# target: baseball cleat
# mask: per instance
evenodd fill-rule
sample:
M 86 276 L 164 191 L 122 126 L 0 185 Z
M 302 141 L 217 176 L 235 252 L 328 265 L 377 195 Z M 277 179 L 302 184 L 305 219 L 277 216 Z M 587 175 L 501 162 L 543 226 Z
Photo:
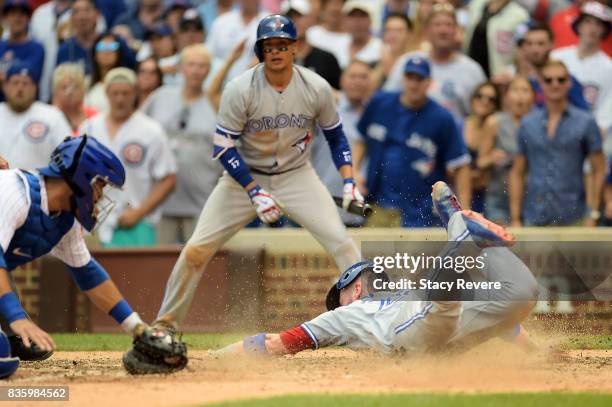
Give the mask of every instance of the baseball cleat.
M 462 210 L 461 206 L 457 198 L 449 186 L 444 181 L 437 181 L 432 187 L 432 192 L 431 194 L 434 208 L 443 222 L 446 229 L 447 228 L 450 218 L 453 214 Z
M 461 215 L 469 232 L 474 242 L 480 247 L 501 246 L 509 246 L 513 245 L 515 241 L 515 237 L 503 227 L 492 222 L 487 219 L 482 215 L 476 212 L 469 210 L 462 210 Z

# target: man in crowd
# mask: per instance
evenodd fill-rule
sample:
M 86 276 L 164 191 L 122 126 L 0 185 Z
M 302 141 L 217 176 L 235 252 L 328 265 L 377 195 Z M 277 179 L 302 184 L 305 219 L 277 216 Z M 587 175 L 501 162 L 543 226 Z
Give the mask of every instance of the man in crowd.
M 585 3 L 578 18 L 574 22 L 573 26 L 579 38 L 578 45 L 562 48 L 551 52 L 552 57 L 565 63 L 570 73 L 576 77 L 582 85 L 584 98 L 591 106 L 601 128 L 612 119 L 612 111 L 603 109 L 605 100 L 612 97 L 612 60 L 601 48 L 602 40 L 610 38 L 611 20 L 610 9 L 598 2 L 593 1 Z
M 432 204 L 429 196 L 432 184 L 440 180 L 453 179 L 461 202 L 469 204 L 471 200 L 470 173 L 469 167 L 470 157 L 452 115 L 439 104 L 426 95 L 432 81 L 430 63 L 423 57 L 418 55 L 409 58 L 404 67 L 404 86 L 402 92 L 381 92 L 371 99 L 356 127 L 364 140 L 354 145 L 354 161 L 358 171 L 366 154 L 369 158 L 365 189 L 377 207 L 367 225 L 383 227 L 429 227 L 441 224 L 433 212 Z
M 522 46 L 528 70 L 528 76 L 535 92 L 535 100 L 537 105 L 541 107 L 543 106 L 545 98 L 538 76 L 540 69 L 548 62 L 553 43 L 553 34 L 548 25 L 540 23 L 533 23 L 528 25 L 527 31 L 525 34 Z M 582 109 L 589 110 L 589 104 L 585 101 L 581 84 L 570 74 L 570 86 L 568 95 L 570 103 Z
M 345 68 L 351 60 L 358 59 L 372 65 L 377 64 L 381 57 L 382 42 L 379 38 L 372 36 L 372 6 L 368 1 L 360 0 L 349 0 L 343 7 L 344 21 L 351 39 L 343 43 L 333 51 L 341 67 Z
M 237 0 L 239 7 L 227 13 L 220 15 L 214 20 L 207 37 L 206 46 L 213 56 L 217 65 L 228 59 L 232 52 L 245 38 L 247 41 L 243 54 L 230 70 L 227 77 L 228 81 L 232 79 L 249 68 L 255 61 L 255 55 L 253 49 L 256 36 L 256 30 L 258 22 L 267 15 L 266 13 L 260 10 L 258 0 Z
M 0 138 L 0 153 L 10 164 L 11 168 L 34 169 L 46 165 L 54 149 L 63 139 L 71 134 L 70 126 L 59 109 L 41 102 L 36 101 L 36 85 L 34 73 L 28 65 L 21 63 L 15 63 L 6 71 L 3 89 L 7 101 L 0 104 L 0 120 L 3 132 Z
M 162 0 L 141 0 L 136 5 L 136 6 L 117 17 L 114 24 L 117 26 L 126 26 L 129 30 L 131 36 L 139 40 L 144 40 L 148 30 L 152 27 L 155 22 L 162 18 L 164 9 Z
M 181 53 L 180 69 L 183 79 L 183 86 L 168 85 L 159 89 L 149 97 L 141 110 L 162 125 L 169 136 L 170 143 L 177 160 L 177 182 L 175 190 L 162 207 L 163 216 L 158 229 L 158 243 L 184 243 L 192 234 L 200 212 L 222 173 L 222 168 L 218 161 L 213 160 L 213 136 L 215 132 L 216 114 L 216 106 L 203 91 L 203 83 L 210 71 L 211 55 L 202 44 L 187 46 Z
M 87 120 L 81 127 L 81 132 L 95 137 L 117 154 L 126 168 L 126 183 L 122 192 L 113 197 L 117 204 L 108 220 L 100 229 L 100 239 L 107 246 L 148 246 L 156 244 L 156 226 L 161 216 L 161 205 L 173 189 L 176 181 L 176 164 L 168 143 L 165 133 L 159 124 L 142 113 L 135 110 L 136 92 L 136 75 L 128 68 L 114 68 L 105 77 L 104 84 L 110 107 L 110 111 Z
M 334 54 L 341 47 L 347 42 L 350 42 L 350 35 L 343 31 L 343 17 L 342 10 L 345 0 L 320 0 L 320 24 L 310 27 L 307 31 L 307 41 L 313 46 L 324 50 Z
M 92 74 L 92 49 L 96 36 L 96 24 L 98 17 L 98 13 L 94 0 L 76 0 L 73 4 L 70 18 L 73 35 L 60 45 L 57 55 L 57 65 L 69 62 L 77 63 L 83 66 L 85 74 L 88 76 Z
M 447 4 L 434 6 L 425 22 L 427 38 L 431 44 L 431 49 L 428 54 L 432 69 L 429 96 L 453 114 L 457 121 L 468 115 L 470 98 L 476 86 L 485 81 L 486 77 L 480 65 L 456 49 L 455 37 L 458 29 L 456 15 L 453 7 Z M 425 56 L 421 54 L 410 53 L 399 59 L 384 86 L 384 90 L 397 91 L 402 89 L 403 77 L 403 70 L 407 60 L 415 55 Z
M 306 36 L 306 32 L 310 25 L 311 17 L 311 7 L 308 0 L 286 0 L 282 5 L 282 12 L 294 22 L 296 27 L 298 38 L 296 42 L 297 51 L 296 54 L 296 64 L 304 66 L 314 71 L 327 80 L 330 85 L 335 89 L 339 89 L 340 83 L 340 78 L 342 71 L 335 56 L 331 52 L 325 51 L 310 44 Z
M 342 120 L 345 133 L 353 150 L 355 142 L 360 142 L 360 137 L 356 127 L 371 93 L 371 69 L 369 65 L 359 60 L 354 60 L 343 71 L 341 79 L 341 90 L 337 107 L 338 113 Z M 321 180 L 333 196 L 342 196 L 342 180 L 332 160 L 329 146 L 324 137 L 316 136 L 313 142 L 311 162 Z M 364 218 L 339 209 L 343 222 L 348 226 L 360 226 L 364 224 Z M 360 190 L 364 190 L 359 173 L 355 172 L 354 177 L 358 182 Z M 363 169 L 368 165 L 364 162 Z
M 41 78 L 44 61 L 44 47 L 39 43 L 31 39 L 28 34 L 28 26 L 31 14 L 31 9 L 26 0 L 7 0 L 4 4 L 3 11 L 3 15 L 9 31 L 9 35 L 7 40 L 0 41 L 0 77 L 14 63 L 24 62 L 28 64 L 30 68 L 30 72 L 37 86 Z M 0 99 L 4 100 L 4 95 L 0 95 Z
M 513 226 L 522 226 L 573 225 L 585 221 L 585 225 L 594 226 L 601 216 L 599 209 L 601 201 L 603 184 L 606 170 L 600 131 L 592 115 L 570 104 L 568 94 L 571 84 L 568 70 L 562 62 L 552 60 L 543 65 L 540 70 L 540 79 L 545 99 L 544 108 L 532 110 L 523 120 L 518 136 L 519 150 L 515 156 L 509 179 L 511 222 Z M 591 195 L 587 200 L 585 194 L 583 166 L 587 158 L 591 166 L 592 187 L 588 190 Z M 587 202 L 593 206 L 588 209 Z

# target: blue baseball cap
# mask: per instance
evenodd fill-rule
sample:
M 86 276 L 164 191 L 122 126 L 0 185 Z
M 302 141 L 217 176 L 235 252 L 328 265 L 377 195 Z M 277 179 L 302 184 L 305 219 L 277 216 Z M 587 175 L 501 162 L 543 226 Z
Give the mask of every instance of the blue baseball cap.
M 10 66 L 6 72 L 5 77 L 7 81 L 13 76 L 18 75 L 23 75 L 28 76 L 35 84 L 36 82 L 32 69 L 30 65 L 22 62 L 13 62 Z
M 32 12 L 32 9 L 29 4 L 28 0 L 6 0 L 4 3 L 2 11 L 4 15 L 5 14 L 11 10 L 13 9 L 17 9 L 21 10 L 31 16 Z
M 419 56 L 413 56 L 408 59 L 405 65 L 404 70 L 404 74 L 412 73 L 420 76 L 424 78 L 429 78 L 431 75 L 431 70 L 429 61 L 425 57 Z
M 162 22 L 160 22 L 155 24 L 147 31 L 146 38 L 149 39 L 154 36 L 162 37 L 174 35 L 171 27 L 166 24 Z

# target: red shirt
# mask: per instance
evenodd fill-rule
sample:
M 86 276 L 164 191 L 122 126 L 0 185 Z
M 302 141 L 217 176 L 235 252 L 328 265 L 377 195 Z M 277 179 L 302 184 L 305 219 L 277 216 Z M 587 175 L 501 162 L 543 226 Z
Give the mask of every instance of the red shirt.
M 558 48 L 570 46 L 578 44 L 578 38 L 572 28 L 572 24 L 574 20 L 579 14 L 579 8 L 574 4 L 554 14 L 550 21 L 550 26 L 554 34 L 554 49 Z M 601 49 L 612 58 L 612 35 L 608 35 L 606 39 L 601 42 Z

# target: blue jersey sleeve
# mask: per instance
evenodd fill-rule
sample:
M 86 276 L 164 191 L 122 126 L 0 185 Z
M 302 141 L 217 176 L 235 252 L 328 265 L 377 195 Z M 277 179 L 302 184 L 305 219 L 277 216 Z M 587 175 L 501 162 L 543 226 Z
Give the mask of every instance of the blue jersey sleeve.
M 585 136 L 586 150 L 587 153 L 590 154 L 598 152 L 602 150 L 602 139 L 601 135 L 600 130 L 594 118 L 591 118 L 588 123 Z

